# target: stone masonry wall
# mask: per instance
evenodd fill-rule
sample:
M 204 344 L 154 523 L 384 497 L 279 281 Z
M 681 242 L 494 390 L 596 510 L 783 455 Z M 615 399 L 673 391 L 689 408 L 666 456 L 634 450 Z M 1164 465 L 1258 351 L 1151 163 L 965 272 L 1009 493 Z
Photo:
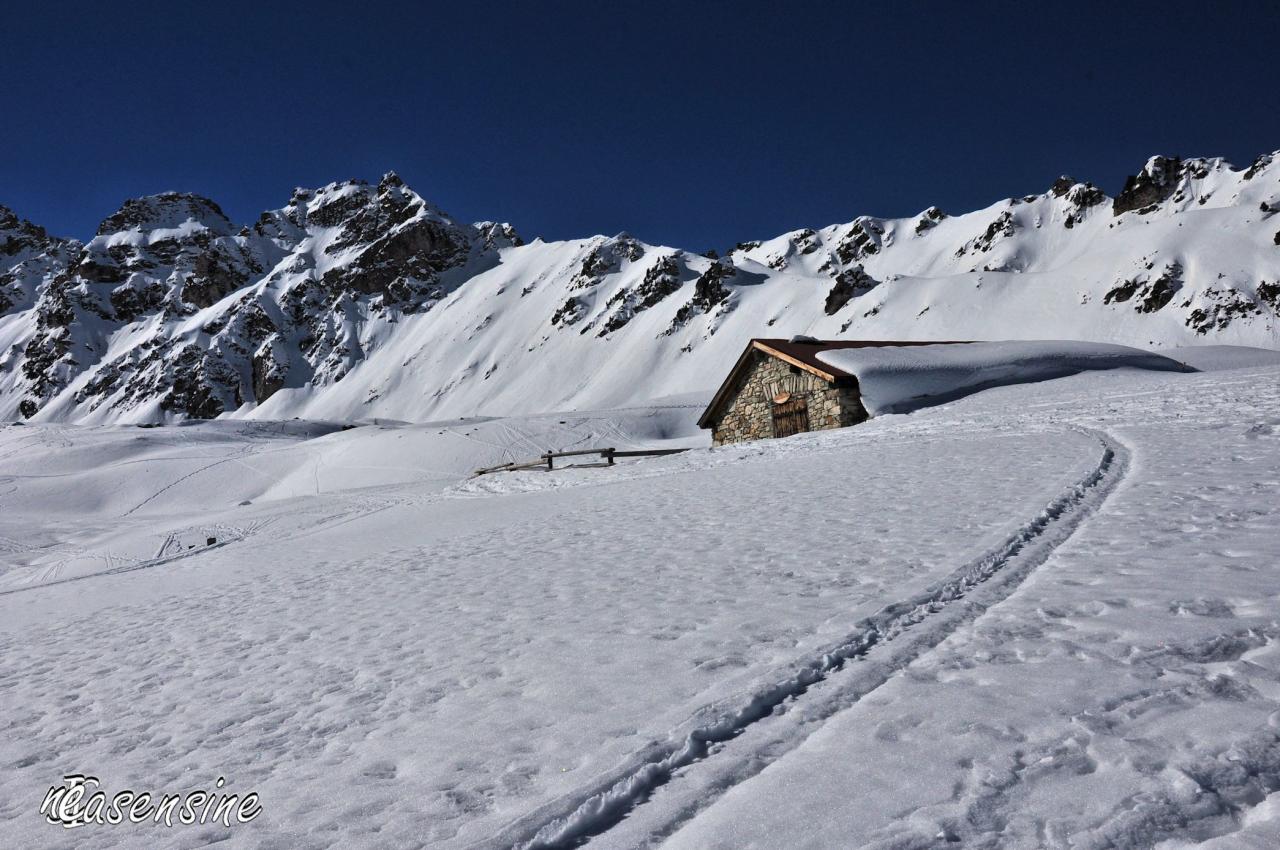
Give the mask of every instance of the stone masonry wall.
M 752 362 L 743 371 L 713 426 L 713 445 L 773 437 L 772 400 L 777 391 L 785 391 L 807 400 L 810 430 L 823 430 L 856 424 L 868 418 L 856 387 L 837 387 L 804 370 L 793 371 L 791 364 L 755 350 L 752 354 Z

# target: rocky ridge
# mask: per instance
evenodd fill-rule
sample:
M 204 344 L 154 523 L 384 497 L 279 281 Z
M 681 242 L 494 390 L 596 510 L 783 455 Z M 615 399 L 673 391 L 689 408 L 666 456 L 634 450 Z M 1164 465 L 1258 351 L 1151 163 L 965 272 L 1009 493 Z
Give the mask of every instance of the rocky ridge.
M 181 192 L 128 200 L 86 242 L 57 238 L 0 206 L 0 418 L 127 421 L 244 416 L 466 415 L 478 412 L 518 412 L 708 388 L 748 337 L 794 333 L 904 338 L 1057 336 L 1148 344 L 1215 341 L 1280 346 L 1280 167 L 1269 153 L 1242 170 L 1220 160 L 1153 156 L 1113 199 L 1090 183 L 1062 176 L 1040 194 L 1011 198 L 970 214 L 950 215 L 934 206 L 902 220 L 862 216 L 846 224 L 810 228 L 704 255 L 646 244 L 629 235 L 526 245 L 509 224 L 456 222 L 389 173 L 376 184 L 349 181 L 295 191 L 287 204 L 244 226 L 233 224 L 213 200 Z

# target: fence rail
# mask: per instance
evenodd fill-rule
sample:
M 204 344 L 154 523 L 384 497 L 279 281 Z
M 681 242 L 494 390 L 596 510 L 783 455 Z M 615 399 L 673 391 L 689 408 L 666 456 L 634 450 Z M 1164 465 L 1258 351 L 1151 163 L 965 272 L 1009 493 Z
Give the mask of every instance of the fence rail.
M 663 456 L 680 453 L 690 450 L 685 448 L 640 450 L 620 450 L 610 448 L 589 449 L 559 452 L 547 451 L 534 460 L 515 461 L 475 470 L 474 476 L 544 467 L 548 471 L 553 471 L 555 459 L 560 458 L 598 455 L 601 459 L 601 463 L 587 464 L 570 464 L 571 467 L 584 467 L 613 466 L 617 457 Z

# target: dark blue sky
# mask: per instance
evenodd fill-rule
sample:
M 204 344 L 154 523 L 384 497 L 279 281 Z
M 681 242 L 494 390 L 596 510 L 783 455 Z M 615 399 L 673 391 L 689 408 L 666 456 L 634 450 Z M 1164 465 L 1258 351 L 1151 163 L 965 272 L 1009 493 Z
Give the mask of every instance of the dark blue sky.
M 910 215 L 933 203 L 960 212 L 1011 195 L 1043 191 L 1060 172 L 1091 180 L 1111 193 L 1154 152 L 1226 156 L 1239 166 L 1280 145 L 1280 14 L 1274 4 L 1077 2 L 1056 10 L 1042 4 L 782 3 L 366 3 L 23 4 L 7 7 L 0 32 L 0 202 L 57 233 L 85 238 L 124 198 L 171 189 L 206 193 L 239 222 L 285 203 L 292 188 L 397 170 L 420 193 L 460 218 L 511 220 L 524 235 L 565 238 L 627 230 L 645 240 L 699 250 L 850 219 L 859 214 Z

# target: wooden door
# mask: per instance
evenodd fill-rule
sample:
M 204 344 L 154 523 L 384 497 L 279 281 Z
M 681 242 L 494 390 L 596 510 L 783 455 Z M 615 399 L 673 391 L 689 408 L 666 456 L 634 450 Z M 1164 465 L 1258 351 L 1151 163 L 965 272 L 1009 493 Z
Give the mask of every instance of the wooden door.
M 772 411 L 774 436 L 779 438 L 809 431 L 810 427 L 806 399 L 793 397 L 784 402 L 774 403 Z

